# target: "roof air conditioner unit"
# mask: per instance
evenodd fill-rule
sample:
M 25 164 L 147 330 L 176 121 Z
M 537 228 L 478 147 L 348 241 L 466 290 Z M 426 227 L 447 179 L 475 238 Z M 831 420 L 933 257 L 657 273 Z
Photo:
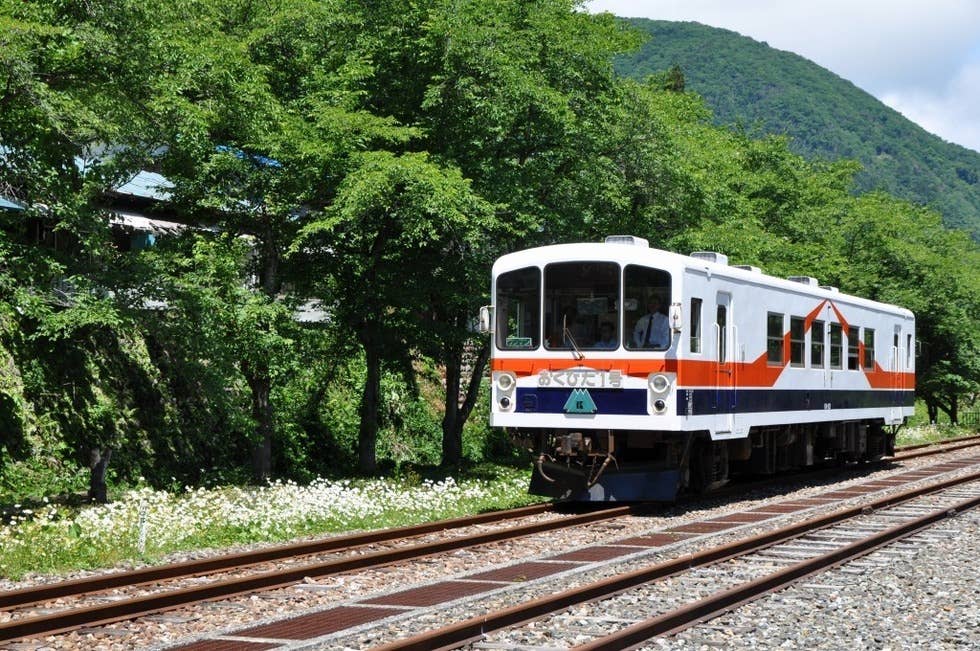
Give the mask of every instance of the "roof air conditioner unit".
M 610 235 L 605 238 L 605 244 L 621 244 L 649 248 L 648 240 L 636 236 L 628 235 Z
M 750 265 L 733 265 L 734 268 L 743 270 L 748 271 L 754 273 L 761 273 L 761 268 L 756 266 Z
M 701 260 L 723 265 L 728 265 L 728 257 L 724 254 L 718 252 L 702 251 L 698 251 L 691 253 L 690 257 Z
M 787 279 L 791 281 L 810 286 L 818 286 L 819 284 L 817 279 L 813 277 L 805 276 L 789 276 Z

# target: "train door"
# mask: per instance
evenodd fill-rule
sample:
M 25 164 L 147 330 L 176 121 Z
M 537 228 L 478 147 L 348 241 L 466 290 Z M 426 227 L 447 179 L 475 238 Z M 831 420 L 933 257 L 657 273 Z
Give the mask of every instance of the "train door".
M 736 353 L 735 347 L 733 320 L 731 312 L 731 294 L 724 292 L 718 292 L 716 300 L 715 343 L 716 376 L 715 397 L 715 407 L 716 415 L 715 430 L 716 434 L 731 434 L 734 428 L 734 411 L 736 399 L 736 383 L 734 357 Z
M 830 366 L 829 359 L 829 349 L 830 351 L 829 338 L 830 325 L 834 316 L 832 306 L 828 301 L 825 308 L 825 315 L 819 323 L 820 333 L 820 347 L 819 352 L 820 366 L 823 371 L 823 386 L 825 390 L 831 389 L 833 385 L 833 377 Z M 829 394 L 825 394 L 829 398 Z
M 893 424 L 902 422 L 902 412 L 901 407 L 904 378 L 904 364 L 905 356 L 901 348 L 902 340 L 902 330 L 901 325 L 894 325 L 893 343 L 891 348 L 890 363 L 891 378 L 890 382 L 891 392 L 889 423 Z

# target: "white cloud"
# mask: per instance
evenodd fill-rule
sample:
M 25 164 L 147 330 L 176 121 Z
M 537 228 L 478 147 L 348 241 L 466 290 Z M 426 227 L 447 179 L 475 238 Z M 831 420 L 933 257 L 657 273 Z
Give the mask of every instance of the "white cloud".
M 973 0 L 827 0 L 802 2 L 777 0 L 595 0 L 587 4 L 590 11 L 609 11 L 620 16 L 693 21 L 734 31 L 807 58 L 849 80 L 905 114 L 942 137 L 978 149 L 977 86 L 974 65 L 980 65 L 980 2 Z
M 913 88 L 892 90 L 882 94 L 881 100 L 927 130 L 945 139 L 980 152 L 980 60 L 962 67 L 943 91 L 939 93 Z

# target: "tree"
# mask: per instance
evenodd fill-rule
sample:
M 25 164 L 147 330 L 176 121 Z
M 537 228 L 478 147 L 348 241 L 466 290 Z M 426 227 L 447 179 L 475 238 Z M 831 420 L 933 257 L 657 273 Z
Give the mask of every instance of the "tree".
M 685 89 L 685 80 L 683 72 L 680 66 L 675 63 L 670 67 L 665 76 L 664 86 L 664 90 L 676 92 L 683 92 Z
M 413 3 L 406 11 L 403 3 L 385 2 L 362 6 L 363 32 L 356 42 L 360 58 L 375 64 L 371 75 L 364 77 L 364 107 L 376 114 L 389 116 L 417 131 L 407 148 L 427 150 L 434 160 L 458 168 L 475 193 L 494 206 L 494 224 L 486 245 L 471 248 L 465 259 L 465 277 L 472 279 L 468 296 L 447 301 L 436 284 L 418 311 L 435 316 L 434 327 L 412 346 L 439 355 L 447 376 L 443 463 L 459 463 L 462 425 L 474 404 L 487 357 L 486 349 L 478 345 L 469 379 L 460 376 L 470 334 L 466 326 L 487 298 L 483 292 L 492 259 L 501 253 L 532 244 L 593 237 L 611 225 L 639 223 L 651 229 L 677 207 L 674 201 L 660 202 L 671 194 L 663 123 L 644 120 L 642 93 L 618 79 L 611 67 L 611 55 L 638 42 L 611 15 L 594 16 L 578 10 L 578 4 L 567 0 L 537 2 L 456 0 Z
M 304 250 L 324 252 L 312 259 L 327 281 L 323 295 L 333 299 L 331 316 L 350 329 L 366 354 L 367 376 L 360 408 L 359 467 L 365 474 L 376 470 L 375 448 L 382 363 L 411 354 L 412 347 L 428 338 L 438 340 L 447 325 L 434 305 L 453 306 L 471 291 L 466 270 L 472 248 L 479 247 L 487 232 L 491 213 L 489 205 L 474 194 L 458 170 L 438 165 L 427 154 L 375 152 L 360 155 L 360 164 L 342 181 L 333 204 L 303 230 Z
M 24 207 L 3 224 L 12 237 L 2 265 L 15 279 L 0 295 L 1 300 L 15 304 L 28 339 L 63 346 L 72 341 L 76 350 L 84 350 L 84 342 L 123 330 L 118 303 L 112 298 L 114 253 L 109 240 L 108 215 L 101 200 L 106 192 L 134 175 L 155 141 L 153 128 L 142 108 L 152 93 L 162 44 L 154 17 L 144 4 L 127 0 L 108 2 L 28 2 L 0 1 L 0 196 L 14 200 Z M 116 422 L 127 419 L 114 411 L 112 400 L 95 389 L 79 401 L 88 401 L 84 416 L 59 418 L 63 434 L 79 443 L 78 457 L 94 457 L 91 494 L 104 499 L 104 474 L 113 447 L 122 443 Z M 24 235 L 30 230 L 34 238 L 51 246 L 41 246 Z M 46 406 L 57 409 L 58 397 Z
M 359 32 L 356 17 L 341 3 L 284 0 L 257 12 L 252 4 L 230 1 L 195 7 L 188 13 L 179 2 L 175 7 L 184 37 L 174 45 L 180 53 L 176 78 L 186 86 L 154 109 L 158 120 L 168 122 L 170 129 L 161 165 L 175 184 L 174 201 L 198 221 L 215 223 L 222 231 L 250 238 L 254 251 L 252 270 L 258 300 L 248 302 L 244 320 L 259 328 L 254 337 L 243 337 L 239 367 L 251 390 L 253 415 L 256 424 L 254 474 L 259 481 L 270 477 L 276 406 L 272 403 L 274 351 L 282 350 L 283 316 L 300 298 L 294 291 L 307 285 L 304 270 L 285 258 L 301 226 L 317 211 L 331 204 L 353 153 L 372 147 L 375 142 L 400 142 L 410 134 L 386 118 L 372 116 L 358 108 L 360 78 L 372 69 L 351 44 Z
M 848 263 L 841 282 L 854 287 L 856 293 L 906 307 L 916 314 L 916 338 L 921 352 L 917 360 L 917 395 L 924 400 L 933 422 L 939 410 L 943 410 L 954 424 L 958 421 L 958 408 L 961 398 L 975 393 L 980 386 L 980 328 L 974 315 L 980 312 L 980 283 L 974 271 L 980 263 L 980 248 L 963 232 L 945 230 L 937 213 L 876 192 L 857 199 L 841 233 L 848 246 Z

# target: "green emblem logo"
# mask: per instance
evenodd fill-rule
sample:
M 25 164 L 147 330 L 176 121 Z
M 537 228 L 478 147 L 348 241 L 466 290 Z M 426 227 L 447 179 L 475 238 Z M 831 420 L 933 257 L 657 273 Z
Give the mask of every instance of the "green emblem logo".
M 597 408 L 587 389 L 577 388 L 570 393 L 569 397 L 564 406 L 565 413 L 595 413 Z

